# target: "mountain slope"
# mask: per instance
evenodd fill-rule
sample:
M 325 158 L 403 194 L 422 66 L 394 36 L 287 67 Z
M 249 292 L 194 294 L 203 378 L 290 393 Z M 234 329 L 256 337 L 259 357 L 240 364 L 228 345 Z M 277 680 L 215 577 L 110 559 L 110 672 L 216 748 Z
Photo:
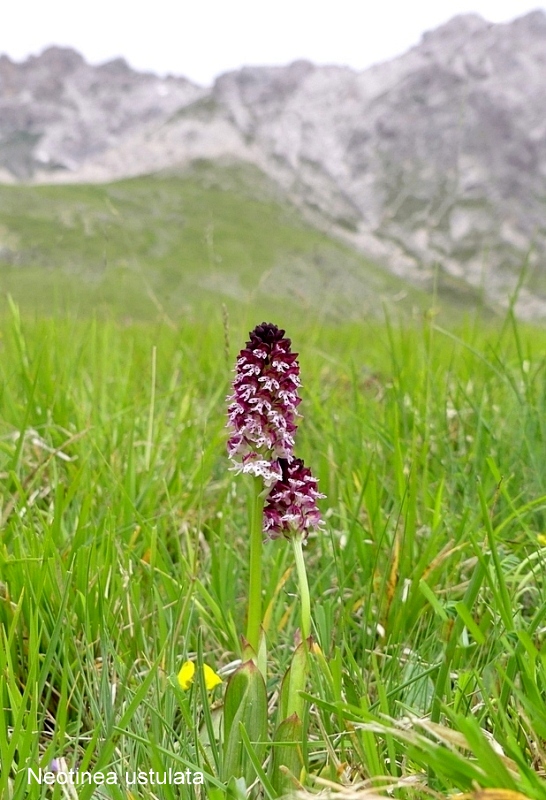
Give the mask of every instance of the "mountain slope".
M 0 296 L 11 295 L 25 312 L 112 315 L 127 319 L 175 320 L 220 310 L 222 302 L 236 314 L 248 304 L 259 315 L 308 313 L 335 320 L 382 314 L 383 305 L 410 314 L 430 307 L 430 298 L 375 265 L 351 249 L 308 225 L 295 207 L 283 200 L 276 186 L 254 168 L 231 167 L 201 162 L 183 176 L 146 177 L 99 185 L 0 186 Z M 445 287 L 448 312 L 458 302 L 457 287 Z
M 384 264 L 396 274 L 426 284 L 435 270 L 476 287 L 485 286 L 490 300 L 506 304 L 524 265 L 528 274 L 516 308 L 527 318 L 546 315 L 546 225 L 544 221 L 546 175 L 546 15 L 539 10 L 509 24 L 491 25 L 474 14 L 460 17 L 424 36 L 422 42 L 403 56 L 360 73 L 341 67 L 316 67 L 304 61 L 279 68 L 247 68 L 221 76 L 209 90 L 178 83 L 172 97 L 152 113 L 149 105 L 93 147 L 85 145 L 84 121 L 78 147 L 74 144 L 61 169 L 33 172 L 37 180 L 101 181 L 186 166 L 196 159 L 226 159 L 253 164 L 268 175 L 305 212 L 309 220 Z M 19 130 L 26 142 L 35 166 L 42 144 L 55 138 L 45 116 L 41 135 L 38 126 Z M 142 85 L 151 90 L 153 77 L 142 76 Z M 0 83 L 1 103 L 5 103 L 5 82 Z M 59 144 L 54 163 L 61 163 Z
M 31 57 L 22 64 L 13 63 L 7 56 L 0 56 L 0 169 L 18 179 L 28 179 L 38 170 L 52 172 L 77 170 L 87 159 L 92 158 L 120 140 L 130 130 L 163 121 L 183 104 L 193 101 L 204 92 L 184 78 L 162 78 L 133 71 L 121 58 L 96 67 L 88 65 L 76 51 L 52 46 L 38 57 Z

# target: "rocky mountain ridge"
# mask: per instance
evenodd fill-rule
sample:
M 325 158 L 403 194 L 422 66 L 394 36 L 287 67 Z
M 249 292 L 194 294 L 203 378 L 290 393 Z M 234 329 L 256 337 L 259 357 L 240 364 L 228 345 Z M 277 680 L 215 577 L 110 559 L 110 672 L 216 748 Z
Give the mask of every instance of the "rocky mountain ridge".
M 154 75 L 134 72 L 122 58 L 95 67 L 87 64 L 79 53 L 68 48 L 50 47 L 39 56 L 32 56 L 22 63 L 14 63 L 5 55 L 0 56 L 0 168 L 4 179 L 30 180 L 39 172 L 47 172 L 58 178 L 62 175 L 67 178 L 89 160 L 118 144 L 128 132 L 165 119 L 179 108 L 202 95 L 204 91 L 184 78 L 160 78 Z
M 537 11 L 506 24 L 489 24 L 476 15 L 463 15 L 425 35 L 420 44 L 402 56 L 359 73 L 344 67 L 319 67 L 301 60 L 285 67 L 249 67 L 220 76 L 211 88 L 198 87 L 182 78 L 163 78 L 135 73 L 122 60 L 91 68 L 74 52 L 55 48 L 20 65 L 0 57 L 0 161 L 5 179 L 98 181 L 181 167 L 196 159 L 226 159 L 253 163 L 275 180 L 315 221 L 387 265 L 395 273 L 426 282 L 437 268 L 452 279 L 482 287 L 491 300 L 505 305 L 525 263 L 529 278 L 519 294 L 518 311 L 525 317 L 546 316 L 546 223 L 543 216 L 546 197 L 546 13 Z

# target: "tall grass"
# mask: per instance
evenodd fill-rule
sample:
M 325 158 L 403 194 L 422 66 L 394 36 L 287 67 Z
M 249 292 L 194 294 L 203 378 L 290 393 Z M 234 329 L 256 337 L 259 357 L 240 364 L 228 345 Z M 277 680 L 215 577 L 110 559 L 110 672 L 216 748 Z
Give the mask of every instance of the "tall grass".
M 299 320 L 288 331 L 300 356 L 305 399 L 299 453 L 319 476 L 327 528 L 308 542 L 306 555 L 320 656 L 315 659 L 307 694 L 311 736 L 305 746 L 305 794 L 322 790 L 333 793 L 391 782 L 397 795 L 412 796 L 492 788 L 519 791 L 531 798 L 546 798 L 545 763 L 544 576 L 546 487 L 544 332 L 519 328 L 509 315 L 503 327 L 487 330 L 471 324 L 456 331 L 443 329 L 431 317 L 409 326 L 363 322 L 329 327 Z M 221 689 L 210 696 L 201 680 L 183 693 L 175 677 L 184 660 L 205 661 L 219 671 L 240 655 L 247 546 L 245 483 L 229 472 L 224 442 L 224 399 L 229 387 L 231 363 L 256 319 L 240 320 L 229 332 L 228 353 L 220 311 L 193 325 L 129 325 L 61 320 L 21 320 L 15 306 L 2 323 L 0 465 L 3 488 L 0 557 L 0 796 L 10 798 L 50 796 L 51 788 L 28 784 L 27 770 L 63 757 L 69 767 L 117 772 L 118 785 L 78 788 L 79 797 L 157 797 L 158 786 L 124 786 L 126 771 L 201 770 L 206 786 L 161 786 L 161 798 L 223 797 L 217 724 Z M 268 542 L 263 608 L 269 608 L 268 647 L 275 668 L 267 687 L 272 694 L 289 662 L 298 623 L 294 571 L 289 542 Z

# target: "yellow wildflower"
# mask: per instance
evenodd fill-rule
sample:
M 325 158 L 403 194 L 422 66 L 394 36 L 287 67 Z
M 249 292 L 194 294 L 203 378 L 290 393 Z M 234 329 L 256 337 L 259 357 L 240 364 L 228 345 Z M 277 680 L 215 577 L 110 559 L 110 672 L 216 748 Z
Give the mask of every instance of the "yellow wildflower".
M 222 683 L 222 680 L 216 672 L 211 668 L 204 663 L 203 668 L 205 683 L 207 690 L 211 690 L 218 685 Z
M 195 663 L 191 661 L 185 661 L 178 674 L 178 682 L 181 688 L 185 691 L 189 689 L 193 681 L 195 674 Z M 211 690 L 218 685 L 222 683 L 222 680 L 212 668 L 205 664 L 203 666 L 203 672 L 206 689 Z
M 194 662 L 190 661 L 186 661 L 182 666 L 178 674 L 178 682 L 181 688 L 185 691 L 189 689 L 193 680 L 194 675 L 195 671 L 195 666 Z

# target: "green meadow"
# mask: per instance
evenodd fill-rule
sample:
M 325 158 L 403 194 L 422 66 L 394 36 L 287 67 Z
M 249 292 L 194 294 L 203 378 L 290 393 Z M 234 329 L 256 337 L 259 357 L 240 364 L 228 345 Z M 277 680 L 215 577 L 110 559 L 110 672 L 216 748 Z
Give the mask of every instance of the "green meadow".
M 251 167 L 215 167 L 201 161 L 182 174 L 147 176 L 105 185 L 0 186 L 0 295 L 11 295 L 23 313 L 46 315 L 76 315 L 127 321 L 177 320 L 203 308 L 225 304 L 238 317 L 243 306 L 269 313 L 315 314 L 328 320 L 359 319 L 366 315 L 382 319 L 384 306 L 405 315 L 424 311 L 430 304 L 428 293 L 411 286 L 328 235 L 329 221 L 322 220 L 324 231 L 317 231 L 264 175 Z M 436 292 L 447 310 L 481 306 L 479 294 L 441 274 L 436 281 Z
M 106 186 L 0 187 L 0 409 L 0 798 L 148 798 L 204 800 L 280 797 L 271 778 L 272 740 L 281 681 L 296 645 L 301 613 L 291 544 L 283 539 L 264 544 L 263 594 L 268 658 L 266 682 L 272 720 L 263 757 L 243 732 L 241 746 L 254 766 L 255 780 L 246 786 L 223 776 L 222 698 L 242 648 L 248 586 L 248 476 L 234 474 L 226 454 L 226 402 L 238 353 L 255 324 L 267 319 L 286 329 L 300 358 L 302 385 L 297 451 L 319 480 L 324 528 L 309 537 L 304 553 L 310 588 L 314 643 L 304 695 L 306 736 L 299 746 L 300 771 L 285 773 L 285 796 L 336 798 L 441 798 L 460 794 L 479 800 L 546 799 L 546 594 L 544 584 L 546 549 L 546 333 L 517 323 L 511 313 L 492 319 L 474 297 L 470 314 L 461 316 L 462 292 L 442 286 L 434 297 L 403 284 L 328 236 L 313 229 L 267 185 L 228 169 L 217 175 L 201 164 L 191 175 L 136 179 Z M 64 773 L 116 776 L 109 784 L 46 785 L 29 776 L 54 765 Z M 133 782 L 134 773 L 170 774 L 185 774 L 184 783 Z M 187 660 L 197 664 L 197 679 L 183 689 L 176 676 Z M 209 691 L 199 669 L 206 663 L 223 682 Z

